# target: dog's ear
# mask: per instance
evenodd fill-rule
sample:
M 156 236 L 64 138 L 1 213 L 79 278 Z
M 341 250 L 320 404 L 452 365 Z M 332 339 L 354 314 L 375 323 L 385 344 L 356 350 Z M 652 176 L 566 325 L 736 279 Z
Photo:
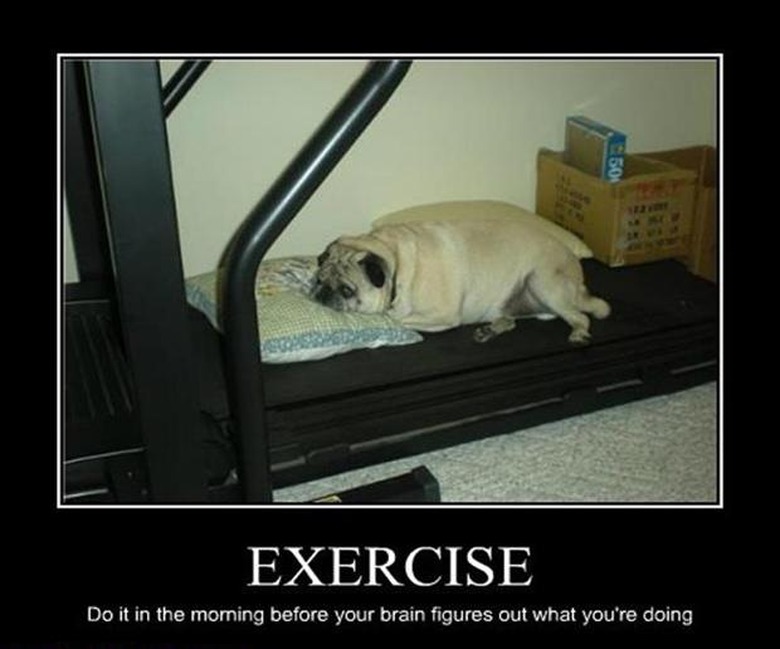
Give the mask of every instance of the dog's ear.
M 381 288 L 385 285 L 386 279 L 385 264 L 381 257 L 373 253 L 369 253 L 359 262 L 373 286 L 377 288 Z
M 318 267 L 322 265 L 329 257 L 331 248 L 335 242 L 331 242 L 325 249 L 317 258 Z

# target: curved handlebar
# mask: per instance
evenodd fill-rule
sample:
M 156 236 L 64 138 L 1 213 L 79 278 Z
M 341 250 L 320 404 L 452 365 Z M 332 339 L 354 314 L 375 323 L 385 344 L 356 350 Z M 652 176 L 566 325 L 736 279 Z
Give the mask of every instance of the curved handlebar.
M 225 334 L 226 369 L 239 448 L 239 475 L 246 502 L 270 502 L 272 498 L 268 437 L 265 423 L 260 351 L 254 287 L 259 264 L 270 247 L 385 104 L 402 80 L 411 65 L 409 61 L 390 60 L 370 63 L 362 74 L 242 223 L 226 252 L 221 289 L 222 321 Z

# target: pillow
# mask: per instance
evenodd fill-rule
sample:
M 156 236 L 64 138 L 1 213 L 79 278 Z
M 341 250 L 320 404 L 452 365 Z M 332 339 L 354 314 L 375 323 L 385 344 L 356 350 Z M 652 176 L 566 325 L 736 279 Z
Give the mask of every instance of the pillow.
M 589 247 L 574 234 L 562 228 L 553 222 L 527 210 L 510 203 L 490 200 L 472 200 L 435 203 L 411 207 L 382 216 L 372 223 L 376 226 L 413 221 L 430 220 L 450 220 L 483 217 L 492 218 L 517 218 L 536 225 L 568 247 L 579 258 L 591 258 L 593 254 Z
M 255 292 L 262 359 L 268 363 L 286 363 L 321 359 L 356 349 L 409 344 L 424 340 L 420 334 L 397 323 L 388 316 L 342 313 L 319 304 L 309 297 L 317 266 L 316 257 L 292 257 L 263 261 L 258 269 Z M 219 314 L 215 297 L 219 270 L 185 279 L 187 300 L 193 307 L 204 313 L 215 328 L 220 329 Z

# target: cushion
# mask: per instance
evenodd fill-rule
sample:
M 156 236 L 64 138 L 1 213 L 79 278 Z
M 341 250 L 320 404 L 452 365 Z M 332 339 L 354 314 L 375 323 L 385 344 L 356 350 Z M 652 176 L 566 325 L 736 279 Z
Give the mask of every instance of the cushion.
M 263 261 L 258 270 L 255 292 L 262 361 L 269 363 L 286 363 L 321 359 L 356 349 L 409 344 L 422 341 L 420 334 L 397 323 L 388 316 L 345 313 L 339 312 L 319 304 L 309 297 L 317 266 L 316 257 L 281 258 Z M 186 283 L 187 300 L 195 308 L 203 312 L 215 328 L 221 329 L 216 299 L 219 270 L 187 278 Z
M 542 229 L 565 245 L 579 258 L 591 258 L 593 254 L 589 247 L 574 234 L 557 225 L 553 222 L 523 208 L 506 202 L 487 200 L 472 200 L 470 201 L 456 201 L 426 204 L 408 208 L 382 216 L 372 223 L 376 226 L 413 221 L 429 220 L 434 221 L 473 218 L 514 218 L 521 219 Z

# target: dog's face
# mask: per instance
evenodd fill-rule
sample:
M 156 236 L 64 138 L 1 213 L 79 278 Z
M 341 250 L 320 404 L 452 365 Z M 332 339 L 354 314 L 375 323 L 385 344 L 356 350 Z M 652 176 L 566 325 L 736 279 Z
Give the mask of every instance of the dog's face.
M 392 301 L 392 268 L 388 260 L 358 244 L 337 240 L 329 245 L 318 258 L 318 269 L 312 295 L 315 300 L 324 305 L 339 311 L 354 312 L 370 314 L 383 313 L 389 308 Z

